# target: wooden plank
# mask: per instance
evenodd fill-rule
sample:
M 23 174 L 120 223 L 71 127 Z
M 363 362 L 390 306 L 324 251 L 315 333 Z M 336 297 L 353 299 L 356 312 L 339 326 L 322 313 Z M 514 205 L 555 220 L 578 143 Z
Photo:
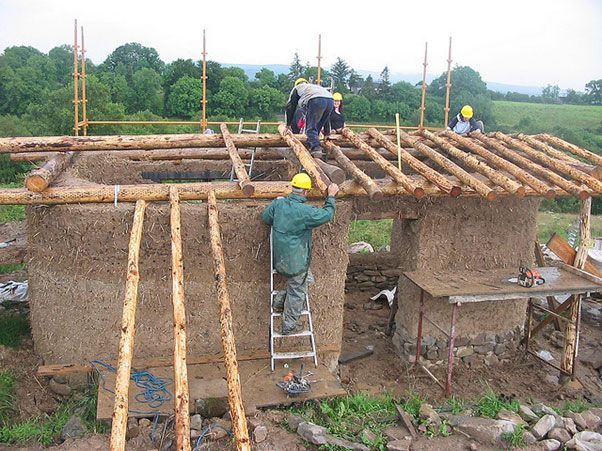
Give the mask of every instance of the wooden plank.
M 134 351 L 135 323 L 139 278 L 139 256 L 146 203 L 143 199 L 136 203 L 128 251 L 128 266 L 121 329 L 121 336 L 119 346 L 119 355 L 116 373 L 115 392 L 110 443 L 110 451 L 117 451 L 125 450 L 127 424 L 128 416 L 129 396 L 128 392 L 129 386 L 132 356 Z
M 220 127 L 221 132 L 232 163 L 233 168 L 237 177 L 240 188 L 246 196 L 252 196 L 255 189 L 246 170 L 245 166 L 239 154 L 237 149 L 232 140 L 230 133 L 226 124 L 222 123 Z
M 573 265 L 577 254 L 577 251 L 571 247 L 567 240 L 555 233 L 554 233 L 546 245 L 547 247 L 567 265 Z M 589 256 L 585 263 L 584 270 L 587 272 L 597 277 L 602 277 L 602 274 L 592 262 L 592 260 Z
M 417 433 L 412 422 L 412 420 L 410 416 L 407 412 L 405 412 L 401 406 L 396 404 L 395 406 L 398 413 L 398 416 L 402 423 L 406 428 L 409 432 L 413 439 L 417 437 Z
M 373 354 L 374 352 L 373 346 L 371 346 L 361 351 L 344 353 L 339 356 L 338 363 L 341 364 L 346 364 L 351 362 L 357 360 L 367 357 Z

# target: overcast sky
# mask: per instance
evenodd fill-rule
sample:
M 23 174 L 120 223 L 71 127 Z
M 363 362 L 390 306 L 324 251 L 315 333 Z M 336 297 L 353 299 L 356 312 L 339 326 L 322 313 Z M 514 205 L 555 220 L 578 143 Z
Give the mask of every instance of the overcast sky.
M 318 34 L 322 33 L 323 66 L 329 67 L 339 55 L 357 69 L 380 71 L 387 64 L 392 72 L 412 73 L 421 72 L 425 41 L 429 42 L 428 73 L 439 74 L 446 70 L 448 36 L 453 36 L 453 64 L 468 65 L 479 71 L 484 80 L 513 84 L 543 86 L 550 84 L 582 90 L 589 80 L 602 78 L 602 0 L 556 0 L 452 1 L 448 0 L 292 2 L 282 1 L 198 1 L 172 0 L 163 2 L 115 0 L 0 0 L 0 50 L 12 45 L 29 45 L 46 52 L 56 45 L 73 42 L 73 21 L 76 17 L 84 27 L 88 56 L 97 64 L 119 45 L 134 41 L 155 48 L 166 63 L 178 58 L 200 59 L 202 28 L 207 30 L 208 58 L 224 63 L 269 64 L 289 64 L 295 51 L 306 61 L 316 64 Z

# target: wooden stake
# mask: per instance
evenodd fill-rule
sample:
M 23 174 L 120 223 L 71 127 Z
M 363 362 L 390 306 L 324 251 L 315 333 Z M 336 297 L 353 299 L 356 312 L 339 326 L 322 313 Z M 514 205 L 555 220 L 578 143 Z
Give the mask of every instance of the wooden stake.
M 401 153 L 400 132 L 400 118 L 399 113 L 395 113 L 396 123 L 396 128 L 397 150 L 398 168 L 401 172 L 402 170 L 401 157 Z
M 519 180 L 532 188 L 541 194 L 550 199 L 554 197 L 555 193 L 553 189 L 521 168 L 491 152 L 472 140 L 459 135 L 453 131 L 447 130 L 439 134 L 463 147 L 480 156 L 490 163 L 507 172 Z
M 327 190 L 327 184 L 322 179 L 323 172 L 318 169 L 313 159 L 307 150 L 293 135 L 284 124 L 279 124 L 278 129 L 280 134 L 286 142 L 288 146 L 292 149 L 299 161 L 313 180 L 314 183 L 318 190 L 323 193 Z
M 40 167 L 35 169 L 28 174 L 25 180 L 25 185 L 28 190 L 35 192 L 40 192 L 46 189 L 71 163 L 76 152 L 67 152 L 67 153 L 57 155 L 47 161 Z
M 250 179 L 243 162 L 233 142 L 227 126 L 225 123 L 220 124 L 220 129 L 230 157 L 235 172 L 238 179 L 238 183 L 243 192 L 247 196 L 252 196 L 255 189 Z
M 203 29 L 203 39 L 202 62 L 202 108 L 201 127 L 201 131 L 204 132 L 207 127 L 206 106 L 207 102 L 206 97 L 206 82 L 207 78 L 206 59 L 206 38 L 205 29 Z
M 236 347 L 232 321 L 232 315 L 229 295 L 228 291 L 223 249 L 220 233 L 217 203 L 214 191 L 210 191 L 208 198 L 208 219 L 217 293 L 220 305 L 220 322 L 228 389 L 228 399 L 232 420 L 232 424 L 237 450 L 251 450 L 240 385 L 240 379 L 236 354 Z
M 425 42 L 425 49 L 423 67 L 422 87 L 421 90 L 421 99 L 420 120 L 419 129 L 425 128 L 424 127 L 425 104 L 426 90 L 426 76 L 427 60 L 428 42 Z
M 179 195 L 177 186 L 169 186 L 170 206 L 171 245 L 172 257 L 172 297 L 174 321 L 174 371 L 175 393 L 175 425 L 176 447 L 177 451 L 190 451 L 190 444 L 189 395 L 187 371 L 187 353 L 186 320 L 183 274 L 180 203 Z
M 396 167 L 380 155 L 376 150 L 365 143 L 346 126 L 342 131 L 342 135 L 354 144 L 359 149 L 367 153 L 374 162 L 390 176 L 409 193 L 413 194 L 418 199 L 422 198 L 425 194 L 424 189 L 415 185 L 413 181 L 404 174 Z
M 325 147 L 335 159 L 340 166 L 344 169 L 346 173 L 354 179 L 357 183 L 361 185 L 372 200 L 378 200 L 382 198 L 383 194 L 380 188 L 375 184 L 373 180 L 362 171 L 346 157 L 338 146 L 328 141 L 326 141 L 324 145 Z
M 443 127 L 445 128 L 449 123 L 450 101 L 451 76 L 451 65 L 452 61 L 451 57 L 452 45 L 452 38 L 450 35 L 449 40 L 449 46 L 447 64 L 448 62 L 447 74 L 446 89 L 446 93 L 444 113 L 444 122 Z
M 77 136 L 79 135 L 79 81 L 78 56 L 78 47 L 77 24 L 77 20 L 76 18 L 74 28 L 74 39 L 73 52 L 74 56 L 73 67 L 73 76 L 74 90 L 73 94 L 74 116 L 74 135 Z
M 321 83 L 321 58 L 322 60 L 321 53 L 321 34 L 319 34 L 318 39 L 318 50 L 317 63 L 318 61 L 317 68 L 317 84 L 320 85 Z
M 83 136 L 87 136 L 87 102 L 86 79 L 86 62 L 84 38 L 84 30 L 82 25 L 81 30 L 81 81 L 82 97 L 81 101 L 82 107 Z
M 139 278 L 139 255 L 146 202 L 139 199 L 136 203 L 128 251 L 128 267 L 125 292 L 125 296 L 122 316 L 121 335 L 119 346 L 115 385 L 115 397 L 110 444 L 110 451 L 121 451 L 125 450 L 129 400 L 129 387 L 132 357 L 134 350 L 135 323 Z
M 373 128 L 368 129 L 368 134 L 374 138 L 377 142 L 390 152 L 397 155 L 399 149 L 399 155 L 403 161 L 415 171 L 421 175 L 427 180 L 439 187 L 444 192 L 451 195 L 452 197 L 456 197 L 460 195 L 462 191 L 461 187 L 453 184 L 446 178 L 419 160 L 417 159 L 404 149 L 398 148 L 384 135 L 380 132 Z

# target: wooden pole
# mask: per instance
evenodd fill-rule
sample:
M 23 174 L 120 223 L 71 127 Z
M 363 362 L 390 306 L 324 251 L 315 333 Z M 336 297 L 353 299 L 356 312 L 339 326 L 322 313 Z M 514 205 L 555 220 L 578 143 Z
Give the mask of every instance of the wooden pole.
M 377 186 L 373 180 L 362 171 L 348 158 L 344 154 L 339 147 L 327 140 L 324 144 L 325 147 L 335 159 L 338 164 L 342 167 L 344 171 L 358 183 L 366 192 L 372 200 L 377 200 L 382 199 L 383 195 L 382 190 Z
M 180 202 L 178 188 L 171 185 L 169 190 L 170 204 L 170 217 L 172 264 L 172 290 L 174 341 L 174 359 L 173 363 L 175 388 L 175 427 L 176 449 L 180 451 L 190 451 L 189 395 L 187 371 L 187 351 L 186 320 L 183 273 Z
M 423 67 L 422 87 L 421 90 L 421 99 L 420 120 L 419 129 L 425 128 L 424 127 L 425 104 L 426 90 L 426 76 L 427 60 L 428 42 L 425 42 L 425 49 Z
M 79 98 L 78 100 L 79 92 L 79 85 L 78 52 L 77 22 L 77 19 L 75 19 L 74 32 L 74 39 L 73 52 L 74 56 L 73 67 L 73 77 L 74 91 L 73 95 L 74 115 L 74 135 L 77 136 L 79 135 Z
M 559 138 L 552 136 L 548 134 L 542 134 L 534 136 L 547 142 L 552 145 L 562 148 L 572 153 L 585 159 L 591 163 L 595 165 L 602 165 L 602 156 L 599 155 L 570 143 Z
M 427 180 L 439 187 L 442 191 L 454 197 L 456 197 L 460 195 L 462 191 L 461 187 L 450 183 L 449 180 L 416 158 L 404 149 L 398 148 L 380 132 L 373 128 L 367 130 L 368 132 L 376 141 L 391 153 L 396 154 L 400 150 L 399 155 L 404 162 L 415 171 L 421 175 Z
M 28 174 L 25 180 L 25 185 L 28 190 L 35 192 L 41 192 L 47 188 L 56 178 L 59 175 L 70 165 L 76 152 L 68 152 L 64 154 L 59 154 L 48 160 L 40 167 L 35 169 Z
M 573 295 L 571 299 L 571 305 L 569 311 L 569 320 L 566 326 L 561 368 L 568 373 L 574 373 L 579 340 L 579 320 L 581 304 L 581 295 Z M 580 242 L 574 264 L 577 269 L 583 269 L 587 260 L 589 250 L 591 243 L 591 229 L 590 224 L 592 199 L 589 197 L 581 202 L 580 217 Z
M 345 172 L 340 168 L 334 165 L 325 162 L 318 158 L 313 159 L 316 164 L 325 174 L 331 182 L 339 185 L 343 183 L 346 179 Z
M 280 124 L 278 127 L 279 134 L 283 137 L 287 144 L 293 151 L 301 164 L 313 180 L 319 191 L 323 193 L 327 190 L 327 184 L 322 179 L 323 172 L 318 169 L 313 159 L 307 150 L 293 135 L 284 124 Z
M 207 78 L 206 59 L 206 36 L 205 29 L 203 29 L 203 40 L 202 63 L 202 112 L 201 127 L 201 131 L 204 132 L 207 127 L 206 106 L 207 102 L 206 97 L 206 82 Z
M 319 34 L 318 39 L 318 50 L 317 63 L 318 61 L 317 68 L 317 84 L 321 86 L 321 58 L 322 60 L 321 53 L 321 34 Z
M 81 101 L 82 105 L 83 136 L 87 136 L 87 130 L 88 126 L 87 121 L 87 102 L 86 79 L 86 61 L 84 35 L 84 29 L 82 25 L 81 30 L 81 77 L 82 97 Z
M 535 174 L 541 175 L 555 185 L 559 187 L 582 200 L 586 198 L 590 195 L 589 191 L 560 176 L 554 172 L 526 158 L 505 146 L 498 141 L 488 137 L 481 133 L 476 133 L 471 136 L 482 142 L 502 156 L 512 161 L 518 166 Z
M 451 174 L 457 177 L 461 182 L 475 190 L 482 196 L 491 201 L 496 199 L 496 193 L 490 188 L 482 182 L 474 177 L 463 169 L 439 153 L 419 141 L 417 137 L 410 135 L 403 131 L 400 132 L 401 139 L 411 145 L 417 150 L 435 162 Z
M 235 338 L 232 321 L 232 314 L 228 289 L 223 249 L 220 233 L 218 211 L 215 191 L 210 191 L 208 197 L 208 219 L 217 295 L 220 303 L 220 319 L 221 333 L 228 390 L 228 399 L 232 422 L 233 433 L 235 437 L 237 450 L 251 450 L 240 384 L 240 377 L 237 363 Z
M 450 101 L 451 77 L 451 65 L 452 61 L 451 57 L 452 53 L 452 38 L 450 35 L 449 40 L 449 46 L 447 63 L 448 63 L 447 73 L 446 90 L 446 95 L 444 113 L 444 122 L 443 127 L 445 128 L 449 123 Z
M 226 124 L 220 124 L 220 129 L 230 157 L 232 165 L 237 177 L 240 188 L 246 196 L 252 196 L 254 191 L 254 187 L 247 172 L 244 164 L 232 140 L 230 133 Z
M 128 267 L 125 292 L 125 296 L 122 316 L 121 335 L 119 346 L 115 385 L 115 396 L 110 444 L 110 451 L 121 451 L 125 450 L 129 400 L 129 387 L 132 357 L 134 350 L 135 323 L 139 278 L 139 255 L 146 202 L 139 199 L 136 203 L 132 228 L 130 237 L 128 255 Z
M 520 133 L 516 135 L 517 138 L 533 148 L 540 150 L 553 157 L 566 162 L 569 164 L 578 165 L 583 165 L 584 163 L 577 159 L 563 152 L 557 150 L 545 143 L 543 143 L 532 137 Z
M 423 137 L 432 141 L 437 146 L 453 157 L 463 162 L 468 167 L 480 173 L 497 185 L 502 187 L 508 192 L 521 197 L 525 196 L 525 189 L 523 186 L 482 162 L 472 155 L 468 153 L 464 152 L 427 130 L 424 129 L 420 132 Z
M 396 128 L 397 150 L 398 168 L 401 172 L 402 171 L 401 154 L 400 131 L 400 117 L 399 113 L 395 113 L 396 123 Z
M 353 143 L 357 148 L 365 152 L 369 155 L 371 159 L 397 183 L 406 189 L 407 192 L 412 194 L 418 199 L 424 197 L 425 193 L 424 189 L 415 185 L 413 181 L 400 171 L 399 169 L 384 158 L 374 149 L 361 140 L 361 138 L 353 133 L 349 128 L 345 127 L 342 131 L 343 136 Z
M 520 167 L 491 152 L 475 142 L 452 131 L 447 130 L 439 133 L 440 135 L 452 141 L 478 155 L 491 164 L 495 165 L 500 169 L 512 175 L 523 183 L 529 186 L 541 194 L 550 199 L 555 196 L 555 191 L 547 185 Z

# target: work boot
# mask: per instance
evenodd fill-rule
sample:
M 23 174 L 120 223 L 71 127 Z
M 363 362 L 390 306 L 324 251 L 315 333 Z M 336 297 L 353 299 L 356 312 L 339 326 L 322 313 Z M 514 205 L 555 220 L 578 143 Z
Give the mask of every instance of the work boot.
M 322 159 L 324 158 L 324 152 L 320 145 L 316 146 L 311 149 L 311 153 L 312 157 Z
M 286 291 L 282 290 L 283 291 L 278 291 L 274 297 L 272 307 L 274 312 L 278 313 L 282 313 L 284 310 L 284 306 L 286 294 Z
M 304 330 L 303 326 L 299 324 L 296 324 L 291 327 L 286 327 L 288 326 L 283 325 L 281 333 L 283 335 L 289 335 L 300 332 Z

